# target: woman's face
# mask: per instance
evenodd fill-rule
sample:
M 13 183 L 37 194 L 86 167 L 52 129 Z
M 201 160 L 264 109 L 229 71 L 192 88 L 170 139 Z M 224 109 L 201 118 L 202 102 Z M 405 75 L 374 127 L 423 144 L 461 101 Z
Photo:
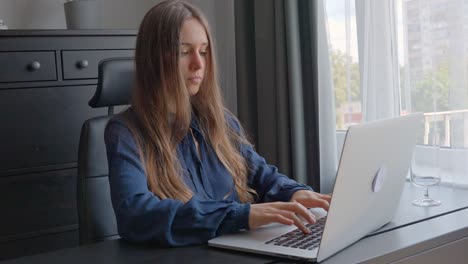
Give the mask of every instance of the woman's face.
M 208 40 L 206 32 L 203 26 L 195 19 L 189 19 L 183 23 L 180 34 L 180 44 L 179 67 L 190 95 L 192 96 L 198 93 L 199 89 L 204 77 L 206 64 L 206 56 L 208 56 Z

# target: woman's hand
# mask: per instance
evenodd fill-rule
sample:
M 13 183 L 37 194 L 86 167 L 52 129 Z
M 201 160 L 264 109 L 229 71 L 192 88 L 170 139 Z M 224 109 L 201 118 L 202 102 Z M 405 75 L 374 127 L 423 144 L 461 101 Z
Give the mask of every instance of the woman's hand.
M 327 211 L 328 211 L 330 202 L 331 200 L 331 195 L 327 194 L 322 194 L 314 192 L 310 190 L 300 190 L 295 192 L 290 200 L 290 202 L 295 202 L 299 203 L 305 207 L 308 208 L 318 208 L 316 207 L 322 208 Z
M 275 222 L 286 225 L 296 225 L 299 229 L 305 233 L 310 233 L 310 231 L 303 223 L 300 217 L 310 223 L 315 223 L 315 218 L 313 214 L 305 207 L 301 203 L 297 202 L 273 202 L 271 203 L 266 203 L 252 204 L 251 207 L 249 217 L 249 225 L 250 229 L 254 229 L 267 224 Z

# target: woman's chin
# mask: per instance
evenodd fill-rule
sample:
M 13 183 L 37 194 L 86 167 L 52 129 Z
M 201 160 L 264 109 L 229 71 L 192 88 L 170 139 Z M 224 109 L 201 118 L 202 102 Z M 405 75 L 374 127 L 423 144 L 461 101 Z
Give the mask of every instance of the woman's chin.
M 188 87 L 188 91 L 190 96 L 193 96 L 197 94 L 199 90 L 199 86 L 192 85 Z

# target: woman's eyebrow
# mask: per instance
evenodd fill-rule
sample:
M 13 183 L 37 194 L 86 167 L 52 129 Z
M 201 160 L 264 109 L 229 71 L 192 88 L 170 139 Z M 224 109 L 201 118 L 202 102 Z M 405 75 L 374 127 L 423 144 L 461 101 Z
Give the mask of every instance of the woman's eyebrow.
M 184 42 L 182 42 L 181 45 L 184 46 L 195 46 L 195 44 Z M 202 46 L 206 46 L 204 47 L 208 46 L 208 43 L 205 42 L 200 45 Z

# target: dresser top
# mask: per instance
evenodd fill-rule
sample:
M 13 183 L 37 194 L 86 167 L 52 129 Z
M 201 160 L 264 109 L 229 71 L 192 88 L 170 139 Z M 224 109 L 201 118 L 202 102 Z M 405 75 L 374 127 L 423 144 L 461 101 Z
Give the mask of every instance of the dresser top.
M 105 35 L 116 36 L 121 36 L 130 35 L 132 36 L 137 35 L 138 30 L 130 29 L 123 29 L 125 30 L 117 29 L 103 29 L 81 30 L 68 30 L 64 29 L 48 30 L 19 30 L 14 29 L 10 30 L 0 30 L 0 37 L 8 36 L 9 37 L 13 36 L 18 37 L 27 36 L 25 37 L 34 36 L 101 36 Z

